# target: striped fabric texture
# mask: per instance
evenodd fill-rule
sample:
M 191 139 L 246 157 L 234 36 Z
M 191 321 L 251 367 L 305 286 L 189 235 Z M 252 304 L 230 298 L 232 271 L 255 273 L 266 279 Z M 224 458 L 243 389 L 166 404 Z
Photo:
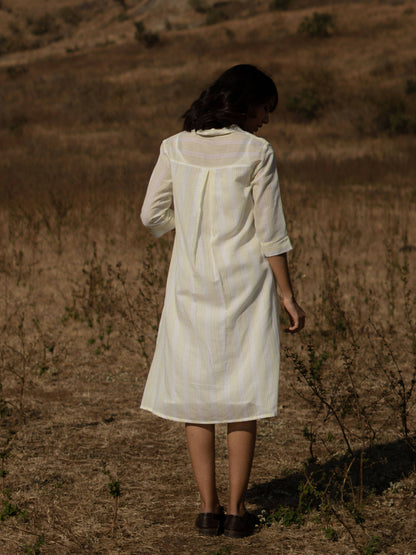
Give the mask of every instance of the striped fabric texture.
M 273 274 L 265 257 L 281 254 L 292 249 L 285 223 L 273 150 L 267 141 L 233 126 L 229 128 L 182 132 L 165 140 L 162 144 L 159 158 L 152 174 L 141 213 L 142 222 L 158 237 L 175 228 L 175 238 L 155 352 L 140 407 L 167 419 L 192 423 L 215 423 L 254 420 L 277 415 L 279 366 L 279 322 L 277 298 Z

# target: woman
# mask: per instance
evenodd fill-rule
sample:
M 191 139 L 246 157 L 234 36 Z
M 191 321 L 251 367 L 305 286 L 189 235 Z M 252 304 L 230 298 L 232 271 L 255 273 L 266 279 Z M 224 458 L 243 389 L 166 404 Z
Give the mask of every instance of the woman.
M 184 115 L 184 131 L 163 141 L 159 158 L 151 177 L 141 214 L 143 223 L 158 237 L 174 228 L 176 232 L 155 353 L 145 388 L 141 407 L 167 419 L 185 422 L 188 447 L 201 499 L 201 511 L 195 522 L 200 534 L 213 535 L 223 532 L 230 537 L 245 537 L 254 531 L 254 517 L 246 511 L 244 499 L 248 484 L 256 438 L 256 420 L 276 415 L 279 371 L 279 323 L 276 282 L 282 295 L 284 307 L 290 318 L 289 332 L 297 332 L 304 327 L 305 314 L 295 300 L 287 266 L 286 254 L 292 247 L 286 231 L 273 150 L 268 141 L 253 135 L 268 120 L 278 101 L 278 94 L 273 80 L 252 65 L 237 65 L 224 72 L 191 106 Z M 229 499 L 226 519 L 218 498 L 215 479 L 215 423 L 228 423 Z

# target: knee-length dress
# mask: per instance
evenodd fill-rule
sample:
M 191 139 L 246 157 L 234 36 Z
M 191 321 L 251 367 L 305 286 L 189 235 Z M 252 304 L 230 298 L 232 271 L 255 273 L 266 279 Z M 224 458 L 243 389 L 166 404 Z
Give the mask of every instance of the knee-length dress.
M 151 176 L 141 214 L 142 222 L 158 237 L 175 228 L 175 237 L 155 351 L 140 407 L 166 419 L 194 423 L 212 423 L 246 421 L 277 415 L 279 367 L 279 323 L 277 297 L 273 274 L 266 257 L 285 253 L 291 249 L 283 212 L 273 149 L 267 141 L 232 125 L 228 128 L 181 132 L 163 141 L 159 158 Z

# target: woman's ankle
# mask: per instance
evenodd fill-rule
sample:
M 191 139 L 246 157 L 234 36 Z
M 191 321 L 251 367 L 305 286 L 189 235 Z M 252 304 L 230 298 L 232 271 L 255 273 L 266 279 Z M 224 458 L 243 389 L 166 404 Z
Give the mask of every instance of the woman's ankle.
M 241 502 L 237 504 L 229 503 L 227 514 L 231 515 L 242 516 L 247 512 L 246 509 L 244 502 Z
M 220 512 L 221 505 L 220 504 L 218 500 L 215 502 L 205 502 L 201 501 L 200 508 L 200 512 L 203 513 L 212 513 L 216 514 Z

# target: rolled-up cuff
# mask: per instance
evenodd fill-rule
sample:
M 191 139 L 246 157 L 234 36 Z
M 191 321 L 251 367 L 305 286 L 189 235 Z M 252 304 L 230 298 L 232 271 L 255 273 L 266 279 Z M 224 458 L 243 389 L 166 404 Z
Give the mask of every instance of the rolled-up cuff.
M 261 242 L 261 249 L 265 257 L 269 257 L 279 255 L 292 250 L 292 245 L 290 240 L 288 236 L 286 236 L 278 240 L 267 242 Z
M 156 238 L 158 238 L 175 228 L 175 222 L 174 211 L 170 210 L 168 215 L 161 222 L 153 223 L 143 221 L 143 217 L 142 219 L 143 223 L 151 232 Z

